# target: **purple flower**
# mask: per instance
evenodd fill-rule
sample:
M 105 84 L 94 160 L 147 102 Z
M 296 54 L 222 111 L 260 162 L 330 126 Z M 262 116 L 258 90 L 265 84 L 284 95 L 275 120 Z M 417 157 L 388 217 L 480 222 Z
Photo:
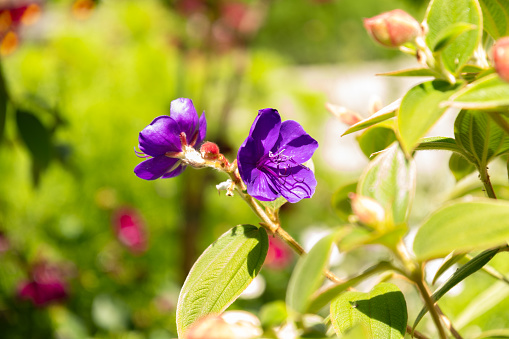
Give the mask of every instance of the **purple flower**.
M 301 125 L 294 121 L 289 120 L 282 123 L 279 113 L 274 109 L 267 108 L 260 110 L 251 128 L 249 135 L 240 148 L 237 157 L 239 172 L 242 179 L 246 185 L 248 194 L 261 201 L 273 201 L 282 195 L 289 202 L 294 203 L 304 198 L 310 198 L 314 193 L 317 182 L 312 171 L 301 164 L 309 160 L 318 146 L 317 142 L 305 132 Z
M 180 98 L 171 102 L 170 112 L 170 116 L 160 116 L 156 118 L 146 127 L 139 133 L 139 148 L 142 152 L 136 152 L 139 157 L 146 158 L 150 158 L 137 165 L 134 170 L 135 174 L 142 179 L 151 180 L 161 178 L 169 178 L 177 176 L 182 173 L 186 166 L 179 156 L 189 148 L 193 148 L 201 143 L 205 139 L 207 125 L 204 112 L 199 119 L 195 108 L 191 100 L 184 98 Z

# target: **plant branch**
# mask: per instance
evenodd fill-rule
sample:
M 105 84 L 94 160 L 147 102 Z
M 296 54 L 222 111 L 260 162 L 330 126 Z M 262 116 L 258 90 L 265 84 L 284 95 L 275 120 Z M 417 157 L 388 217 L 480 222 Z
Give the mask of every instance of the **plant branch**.
M 479 177 L 483 184 L 487 194 L 489 198 L 496 199 L 497 199 L 492 185 L 490 179 L 488 172 L 488 169 L 485 165 L 483 168 L 479 168 L 479 173 L 480 173 Z
M 446 334 L 439 314 L 431 297 L 430 291 L 428 289 L 423 280 L 422 271 L 420 275 L 414 280 L 427 307 L 437 328 L 439 335 L 441 339 L 448 339 Z
M 445 315 L 437 304 L 435 306 L 439 315 L 443 322 L 446 326 L 452 335 L 457 339 L 463 339 L 463 338 L 460 334 L 454 327 L 452 323 L 449 318 Z
M 412 328 L 411 326 L 407 325 L 406 332 L 414 337 L 418 339 L 430 339 L 418 331 Z

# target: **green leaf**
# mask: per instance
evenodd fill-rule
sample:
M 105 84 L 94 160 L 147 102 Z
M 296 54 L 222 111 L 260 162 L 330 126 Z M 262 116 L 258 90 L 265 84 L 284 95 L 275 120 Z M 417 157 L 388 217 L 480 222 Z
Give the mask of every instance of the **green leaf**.
M 44 169 L 49 164 L 52 154 L 52 146 L 49 131 L 35 115 L 26 111 L 18 109 L 16 113 L 16 120 L 19 133 L 21 138 L 27 147 L 36 166 Z
M 387 126 L 383 126 L 384 122 L 375 126 L 370 127 L 357 137 L 358 143 L 363 153 L 369 158 L 375 153 L 379 152 L 386 148 L 390 145 L 396 140 L 396 136 L 392 127 Z
M 272 302 L 264 304 L 260 310 L 260 319 L 261 323 L 264 328 L 269 328 L 273 327 L 278 326 L 284 322 L 288 318 L 286 304 L 283 300 L 277 300 Z
M 383 261 L 369 268 L 359 275 L 355 277 L 346 280 L 345 282 L 327 287 L 326 289 L 317 291 L 311 298 L 311 301 L 307 310 L 307 313 L 317 313 L 322 308 L 328 304 L 331 300 L 335 298 L 341 293 L 345 291 L 349 288 L 358 284 L 374 274 L 392 269 L 392 265 L 388 262 Z
M 396 115 L 395 111 L 397 110 L 401 103 L 401 99 L 399 99 L 386 106 L 368 118 L 361 121 L 355 124 L 349 128 L 344 132 L 342 136 L 344 136 L 371 126 L 394 117 Z
M 477 249 L 484 249 L 504 244 L 509 238 L 509 202 L 491 199 L 478 198 L 472 201 L 452 203 L 438 210 L 427 219 L 419 229 L 414 240 L 414 252 L 418 260 L 423 261 L 444 256 L 453 251 L 457 251 L 457 253 L 466 252 Z
M 474 25 L 476 28 L 461 34 L 454 39 L 445 39 L 450 42 L 439 53 L 445 69 L 455 74 L 472 56 L 482 36 L 482 21 L 481 8 L 476 0 L 434 0 L 430 2 L 425 22 L 428 28 L 428 32 L 426 35 L 426 43 L 432 51 L 438 45 L 443 45 L 444 37 L 450 35 L 451 28 L 460 23 Z
M 433 52 L 441 51 L 446 47 L 453 43 L 460 35 L 468 31 L 472 30 L 476 28 L 476 26 L 468 23 L 462 22 L 457 22 L 442 30 L 438 35 L 434 47 L 432 48 Z
M 442 104 L 463 109 L 500 110 L 501 107 L 507 108 L 509 105 L 509 84 L 500 79 L 497 74 L 490 74 L 474 82 L 458 91 Z
M 498 253 L 499 249 L 491 249 L 483 252 L 471 260 L 456 271 L 440 288 L 435 291 L 431 297 L 433 302 L 437 302 L 443 296 L 451 289 L 466 278 L 480 269 L 485 265 Z M 426 305 L 421 310 L 416 319 L 412 328 L 416 328 L 416 327 L 422 318 L 428 311 Z
M 434 277 L 433 278 L 432 285 L 434 285 L 439 278 L 451 267 L 465 256 L 465 254 L 456 254 L 454 250 L 446 256 L 441 264 Z
M 445 150 L 455 152 L 461 154 L 465 153 L 463 149 L 459 146 L 457 144 L 454 138 L 444 137 L 429 137 L 420 139 L 419 143 L 415 149 L 416 151 L 421 150 Z
M 381 76 L 396 76 L 400 77 L 407 76 L 416 77 L 420 76 L 433 77 L 437 78 L 441 77 L 441 74 L 435 71 L 428 68 L 409 68 L 411 69 L 398 70 L 389 72 L 381 73 L 376 74 L 376 75 Z
M 324 279 L 323 271 L 327 269 L 329 260 L 333 245 L 347 230 L 342 228 L 335 232 L 324 237 L 317 242 L 309 252 L 300 257 L 293 272 L 288 285 L 286 299 L 288 307 L 292 310 L 301 314 L 305 313 L 310 301 L 310 297 L 320 286 Z
M 483 168 L 496 156 L 509 152 L 509 137 L 491 117 L 487 112 L 470 110 L 465 110 L 460 112 L 456 119 L 454 127 L 455 137 L 457 144 L 461 146 L 465 151 L 469 153 L 479 168 Z
M 398 129 L 402 146 L 406 154 L 410 154 L 417 145 L 419 141 L 440 118 L 447 108 L 441 105 L 441 102 L 448 99 L 455 91 L 458 86 L 452 86 L 447 82 L 440 80 L 433 80 L 418 85 L 409 90 L 403 98 L 398 114 Z
M 412 159 L 408 160 L 396 142 L 392 146 L 372 160 L 360 177 L 357 190 L 358 194 L 375 199 L 386 210 L 386 215 L 390 215 L 394 224 L 397 225 L 406 221 L 408 215 L 415 191 L 415 165 Z
M 186 330 L 197 320 L 205 315 L 221 313 L 235 300 L 257 275 L 265 259 L 268 249 L 268 238 L 264 229 L 249 225 L 239 225 L 228 231 L 206 249 L 193 266 L 183 286 L 179 296 L 177 308 L 177 328 L 179 337 L 182 337 Z
M 452 173 L 457 181 L 459 181 L 465 177 L 472 173 L 476 170 L 475 166 L 463 156 L 457 153 L 453 153 L 450 158 L 449 163 L 449 168 Z
M 390 339 L 403 338 L 406 332 L 407 318 L 407 314 L 406 303 L 403 295 L 396 285 L 389 283 L 379 283 L 373 290 L 368 293 L 356 292 L 347 292 L 341 295 L 331 303 L 331 321 L 335 331 L 339 336 L 352 327 L 359 324 L 364 328 L 368 330 L 369 338 L 379 338 Z
M 349 197 L 349 193 L 355 193 L 357 186 L 357 182 L 354 183 L 350 183 L 338 189 L 333 195 L 331 199 L 331 203 L 334 210 L 339 218 L 343 222 L 348 222 L 349 216 L 353 213 Z
M 479 0 L 480 5 L 482 10 L 483 17 L 483 21 L 484 29 L 496 40 L 502 37 L 509 35 L 509 2 L 502 0 Z

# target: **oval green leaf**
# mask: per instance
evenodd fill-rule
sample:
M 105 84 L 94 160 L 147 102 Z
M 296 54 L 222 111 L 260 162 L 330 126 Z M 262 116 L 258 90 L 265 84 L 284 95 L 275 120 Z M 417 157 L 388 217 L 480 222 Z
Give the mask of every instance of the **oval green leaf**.
M 415 166 L 413 160 L 406 158 L 398 143 L 395 143 L 385 151 L 379 154 L 366 168 L 361 176 L 358 184 L 357 193 L 374 199 L 385 209 L 386 213 L 391 215 L 393 223 L 397 225 L 405 222 L 408 215 L 415 191 Z
M 453 95 L 443 104 L 464 109 L 472 109 L 495 110 L 509 106 L 509 84 L 500 79 L 497 74 L 490 74 L 470 84 Z
M 491 0 L 479 0 L 480 5 L 482 10 L 483 18 L 483 25 L 485 30 L 496 40 L 501 37 L 509 35 L 509 1 Z
M 492 199 L 484 199 L 480 198 L 473 201 L 453 203 L 437 211 L 419 228 L 414 241 L 413 249 L 418 260 L 423 261 L 444 256 L 453 251 L 457 253 L 466 252 L 477 249 L 484 249 L 504 244 L 509 238 L 509 201 L 496 201 Z
M 392 127 L 388 126 L 384 123 L 380 123 L 380 124 L 370 127 L 357 137 L 357 140 L 360 147 L 365 156 L 369 158 L 376 153 L 386 148 L 390 145 L 396 140 L 396 136 Z
M 476 167 L 469 161 L 463 156 L 457 153 L 453 153 L 449 160 L 449 168 L 451 172 L 455 177 L 456 181 L 460 181 L 462 179 L 475 171 Z
M 484 111 L 464 110 L 459 113 L 456 119 L 454 127 L 455 138 L 457 143 L 468 153 L 472 156 L 479 168 L 484 168 L 488 163 L 492 159 L 496 156 L 509 152 L 509 137 L 491 117 Z
M 456 38 L 457 38 L 462 34 L 468 31 L 472 30 L 476 28 L 476 26 L 471 24 L 462 22 L 458 22 L 448 27 L 441 31 L 437 38 L 436 44 L 433 48 L 434 53 L 442 50 L 454 42 Z
M 310 297 L 320 286 L 324 279 L 323 271 L 328 267 L 329 258 L 332 250 L 333 245 L 348 229 L 341 228 L 337 231 L 324 237 L 318 241 L 308 253 L 301 256 L 298 261 L 290 279 L 287 290 L 286 301 L 289 308 L 294 311 L 303 314 L 307 309 L 310 302 Z
M 396 285 L 389 283 L 379 283 L 373 290 L 368 293 L 356 292 L 347 292 L 341 295 L 332 302 L 330 307 L 331 319 L 332 324 L 336 333 L 340 336 L 355 325 L 360 325 L 369 332 L 369 338 L 399 339 L 403 338 L 406 332 L 407 320 L 407 312 L 406 303 L 402 292 L 398 289 Z
M 426 42 L 432 51 L 439 44 L 453 27 L 459 23 L 469 24 L 477 27 L 459 35 L 454 39 L 449 41 L 446 45 L 439 53 L 444 66 L 449 71 L 456 74 L 461 67 L 471 58 L 482 36 L 482 19 L 481 8 L 476 0 L 433 0 L 430 3 L 425 21 L 429 31 L 426 35 Z
M 268 249 L 268 238 L 264 229 L 249 225 L 239 225 L 228 231 L 206 249 L 193 266 L 183 286 L 179 296 L 177 308 L 177 328 L 179 337 L 182 337 L 186 330 L 196 321 L 206 315 L 221 313 L 233 302 L 257 275 L 265 259 Z
M 418 85 L 409 90 L 404 97 L 398 112 L 398 129 L 403 149 L 409 155 L 414 149 L 418 145 L 419 141 L 439 119 L 448 108 L 440 104 L 449 98 L 455 91 L 458 86 L 451 86 L 448 82 L 441 80 L 433 80 Z

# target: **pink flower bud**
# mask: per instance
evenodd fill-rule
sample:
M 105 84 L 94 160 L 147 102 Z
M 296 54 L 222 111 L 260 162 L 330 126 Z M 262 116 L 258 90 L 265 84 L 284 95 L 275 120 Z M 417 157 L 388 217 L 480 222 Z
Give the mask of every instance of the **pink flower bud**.
M 375 228 L 382 222 L 385 220 L 385 211 L 381 205 L 375 200 L 371 198 L 352 193 L 348 196 L 351 200 L 352 209 L 354 213 L 359 219 L 359 221 L 368 226 Z
M 203 158 L 209 160 L 217 159 L 219 155 L 219 148 L 216 143 L 210 142 L 205 142 L 200 148 L 200 154 L 201 152 Z
M 36 307 L 43 307 L 56 302 L 66 299 L 68 296 L 67 286 L 64 280 L 64 275 L 63 268 L 53 265 L 48 264 L 45 262 L 41 262 L 34 266 L 31 271 L 31 280 L 21 282 L 18 286 L 18 290 L 17 294 L 20 299 L 31 301 Z
M 492 49 L 492 56 L 494 67 L 500 78 L 509 83 L 509 37 L 504 37 L 498 40 L 497 40 Z
M 422 30 L 419 23 L 410 15 L 404 11 L 399 9 L 397 9 L 392 11 L 386 12 L 372 18 L 364 19 L 364 25 L 370 35 L 379 43 L 387 47 L 398 47 L 408 42 L 412 41 L 421 34 Z

